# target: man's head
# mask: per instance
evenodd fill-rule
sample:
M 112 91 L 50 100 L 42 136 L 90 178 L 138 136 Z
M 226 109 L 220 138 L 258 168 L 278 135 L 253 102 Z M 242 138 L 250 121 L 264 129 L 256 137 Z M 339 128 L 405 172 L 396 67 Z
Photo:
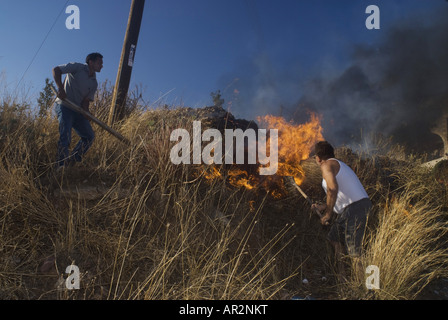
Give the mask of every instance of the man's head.
M 103 56 L 99 53 L 95 53 L 97 52 L 93 53 L 90 53 L 86 58 L 86 63 L 92 71 L 99 72 L 100 72 L 103 66 Z
M 335 157 L 334 153 L 334 149 L 331 144 L 326 141 L 319 141 L 315 146 L 315 152 L 316 160 L 319 161 L 327 160 Z
M 448 160 L 443 160 L 439 162 L 438 162 L 433 169 L 433 175 L 437 182 L 443 185 L 447 185 L 448 187 Z

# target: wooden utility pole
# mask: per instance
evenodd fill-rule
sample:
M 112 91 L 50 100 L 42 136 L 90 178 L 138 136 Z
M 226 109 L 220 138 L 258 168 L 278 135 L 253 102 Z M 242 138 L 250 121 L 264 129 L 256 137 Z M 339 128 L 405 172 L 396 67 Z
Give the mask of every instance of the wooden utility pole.
M 126 33 L 123 45 L 118 72 L 114 89 L 113 97 L 109 117 L 109 126 L 112 126 L 115 121 L 120 120 L 124 117 L 124 108 L 126 101 L 134 60 L 138 39 L 142 18 L 145 0 L 132 0 Z

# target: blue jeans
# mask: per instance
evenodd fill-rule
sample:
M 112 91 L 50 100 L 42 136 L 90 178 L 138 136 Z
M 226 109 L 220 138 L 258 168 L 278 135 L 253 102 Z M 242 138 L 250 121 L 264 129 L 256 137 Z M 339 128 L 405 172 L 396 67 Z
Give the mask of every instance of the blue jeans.
M 86 153 L 91 146 L 93 142 L 95 135 L 90 122 L 82 115 L 66 107 L 56 103 L 55 111 L 59 122 L 59 130 L 60 138 L 58 142 L 58 166 L 62 166 L 74 161 L 79 162 L 82 160 L 82 156 Z M 73 150 L 71 154 L 69 154 L 69 148 L 71 141 L 72 127 L 81 139 Z

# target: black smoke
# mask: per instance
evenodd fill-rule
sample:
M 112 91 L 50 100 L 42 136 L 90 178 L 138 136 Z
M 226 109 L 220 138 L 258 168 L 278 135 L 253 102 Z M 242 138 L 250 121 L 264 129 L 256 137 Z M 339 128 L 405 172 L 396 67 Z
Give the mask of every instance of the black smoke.
M 394 141 L 406 147 L 409 152 L 427 152 L 443 146 L 441 140 L 430 131 L 432 127 L 448 109 L 448 9 L 434 15 L 423 24 L 418 20 L 403 21 L 389 29 L 380 43 L 370 46 L 358 46 L 354 48 L 351 65 L 340 75 L 331 79 L 317 78 L 309 81 L 303 95 L 297 105 L 311 109 L 323 115 L 323 125 L 326 131 L 326 136 L 337 144 L 350 144 L 372 133 L 392 137 Z
M 289 70 L 280 70 L 273 67 L 268 60 L 257 58 L 242 68 L 236 84 L 239 94 L 234 100 L 233 111 L 246 115 L 255 116 L 269 113 L 282 115 L 298 122 L 307 121 L 307 111 L 314 111 L 321 115 L 325 138 L 337 145 L 354 145 L 372 134 L 382 135 L 406 147 L 409 152 L 430 152 L 443 147 L 442 140 L 431 132 L 431 128 L 442 115 L 448 111 L 448 8 L 429 15 L 416 16 L 381 29 L 382 37 L 377 43 L 366 45 L 358 45 L 353 47 L 348 68 L 337 73 L 320 71 L 318 76 L 311 76 L 305 81 L 296 76 Z M 295 102 L 291 102 L 291 97 L 296 94 Z M 227 95 L 227 100 L 233 100 L 231 96 Z

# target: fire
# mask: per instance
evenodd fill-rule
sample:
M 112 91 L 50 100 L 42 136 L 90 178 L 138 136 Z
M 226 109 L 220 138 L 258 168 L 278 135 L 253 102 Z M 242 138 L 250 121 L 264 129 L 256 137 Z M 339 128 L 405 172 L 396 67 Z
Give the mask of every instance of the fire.
M 303 169 L 300 165 L 301 161 L 308 159 L 311 152 L 316 142 L 323 139 L 322 132 L 322 128 L 320 124 L 320 117 L 312 113 L 310 121 L 304 124 L 295 125 L 292 121 L 288 122 L 283 118 L 269 115 L 262 117 L 258 119 L 262 124 L 266 124 L 268 128 L 278 129 L 279 133 L 278 152 L 278 166 L 277 175 L 282 176 L 293 176 L 295 181 L 299 186 L 304 181 L 305 173 Z
M 264 116 L 257 119 L 261 127 L 268 129 L 278 129 L 278 166 L 277 173 L 272 176 L 261 176 L 257 174 L 249 173 L 240 166 L 232 166 L 227 172 L 227 181 L 232 185 L 236 187 L 242 187 L 248 190 L 253 190 L 262 187 L 266 189 L 274 199 L 278 199 L 283 197 L 285 193 L 282 176 L 292 176 L 298 185 L 302 184 L 305 178 L 305 173 L 301 165 L 301 161 L 308 159 L 310 154 L 313 149 L 316 142 L 320 140 L 324 140 L 319 116 L 311 113 L 309 122 L 302 124 L 295 124 L 291 121 L 286 121 L 283 117 L 268 115 Z M 222 179 L 225 177 L 217 168 L 213 167 L 203 175 L 209 180 L 216 179 Z M 269 144 L 265 147 L 269 151 Z M 271 139 L 267 139 L 268 144 Z
M 249 176 L 248 172 L 240 169 L 236 168 L 231 170 L 228 173 L 229 177 L 229 181 L 232 185 L 240 187 L 244 187 L 249 190 L 253 189 L 255 186 L 254 176 Z
M 220 171 L 214 166 L 210 166 L 209 170 L 204 170 L 203 173 L 202 173 L 207 180 L 211 180 L 219 178 L 222 178 L 222 175 Z

